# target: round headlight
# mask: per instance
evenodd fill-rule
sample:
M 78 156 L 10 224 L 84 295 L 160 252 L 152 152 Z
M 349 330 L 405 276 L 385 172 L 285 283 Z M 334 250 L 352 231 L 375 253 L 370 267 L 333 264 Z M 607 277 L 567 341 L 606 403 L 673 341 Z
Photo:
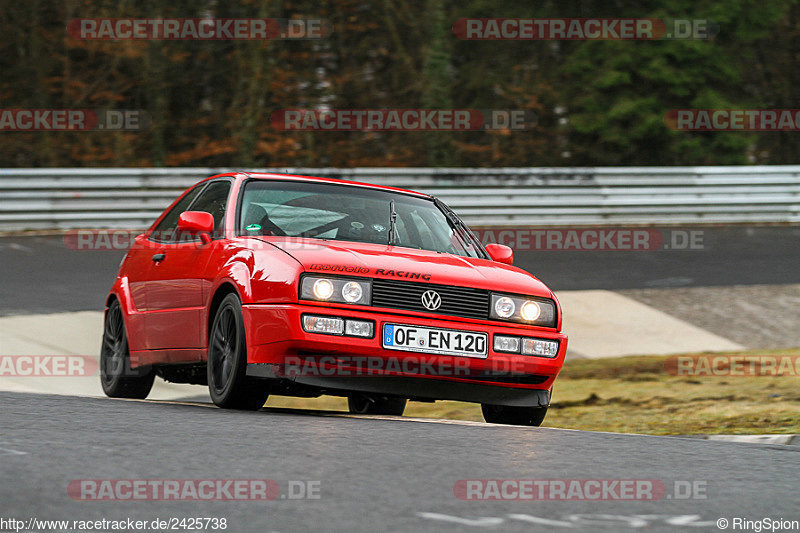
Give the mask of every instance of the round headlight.
M 333 295 L 334 289 L 333 283 L 327 279 L 319 279 L 314 282 L 313 289 L 314 296 L 318 299 L 323 300 L 327 300 Z
M 515 306 L 514 302 L 511 298 L 505 297 L 500 297 L 495 303 L 495 311 L 498 316 L 502 318 L 508 318 L 513 315 L 515 310 Z
M 523 319 L 527 321 L 534 321 L 539 317 L 541 313 L 541 309 L 537 302 L 533 301 L 525 301 L 521 307 L 520 312 Z
M 354 303 L 358 301 L 362 298 L 363 294 L 363 290 L 360 284 L 356 282 L 350 281 L 345 284 L 342 288 L 342 296 L 346 302 Z

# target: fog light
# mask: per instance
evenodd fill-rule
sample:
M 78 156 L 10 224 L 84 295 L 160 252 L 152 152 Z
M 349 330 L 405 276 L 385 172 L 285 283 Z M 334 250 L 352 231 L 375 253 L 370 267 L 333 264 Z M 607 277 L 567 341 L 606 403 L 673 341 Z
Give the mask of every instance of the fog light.
M 333 283 L 327 279 L 319 279 L 314 282 L 313 288 L 313 292 L 315 297 L 320 300 L 327 300 L 333 295 L 334 289 Z
M 369 321 L 352 320 L 348 319 L 345 324 L 345 334 L 350 336 L 365 337 L 373 337 L 374 326 L 373 322 Z
M 518 337 L 505 336 L 495 335 L 493 347 L 495 352 L 500 352 L 519 353 L 520 349 L 520 338 Z
M 345 283 L 341 291 L 342 295 L 346 302 L 353 303 L 357 302 L 362 299 L 363 294 L 363 290 L 360 283 L 352 281 Z
M 505 297 L 500 297 L 495 303 L 495 311 L 498 316 L 502 318 L 506 318 L 510 317 L 514 314 L 515 308 L 514 302 L 511 298 Z
M 558 352 L 558 341 L 553 341 L 540 339 L 524 338 L 522 341 L 522 353 L 526 355 L 531 355 L 545 357 L 555 357 Z
M 303 318 L 303 329 L 308 332 L 341 335 L 344 330 L 344 319 L 339 318 L 314 316 L 306 315 Z

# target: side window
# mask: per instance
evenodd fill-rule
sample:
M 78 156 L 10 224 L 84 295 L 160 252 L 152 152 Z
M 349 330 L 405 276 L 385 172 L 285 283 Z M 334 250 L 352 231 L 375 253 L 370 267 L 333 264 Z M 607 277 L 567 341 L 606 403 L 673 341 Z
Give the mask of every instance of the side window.
M 175 205 L 156 227 L 151 234 L 150 239 L 159 242 L 168 242 L 173 240 L 175 231 L 176 230 L 180 214 L 187 210 L 190 205 L 207 184 L 204 183 L 196 186 L 180 199 Z
M 214 219 L 214 238 L 224 236 L 223 225 L 229 193 L 231 188 L 231 183 L 226 180 L 212 182 L 208 186 L 190 207 L 191 211 L 202 211 L 210 213 Z

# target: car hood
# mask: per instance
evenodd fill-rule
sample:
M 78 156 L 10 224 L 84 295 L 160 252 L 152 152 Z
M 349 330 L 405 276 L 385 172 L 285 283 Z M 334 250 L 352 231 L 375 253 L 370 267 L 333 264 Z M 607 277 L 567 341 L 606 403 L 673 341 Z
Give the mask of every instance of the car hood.
M 301 263 L 305 271 L 311 272 L 424 282 L 443 285 L 462 286 L 512 293 L 551 298 L 553 293 L 546 285 L 524 270 L 489 260 L 465 257 L 449 254 L 379 244 L 272 237 L 258 238 L 278 247 Z

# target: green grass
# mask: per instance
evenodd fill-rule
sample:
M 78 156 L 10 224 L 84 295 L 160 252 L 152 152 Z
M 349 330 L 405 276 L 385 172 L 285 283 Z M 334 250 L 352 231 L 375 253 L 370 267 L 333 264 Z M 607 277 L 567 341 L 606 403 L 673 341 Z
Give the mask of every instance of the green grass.
M 635 356 L 631 357 L 569 361 L 556 381 L 551 407 L 543 426 L 585 430 L 653 434 L 777 434 L 800 433 L 800 376 L 732 377 L 690 377 L 669 375 L 665 370 L 666 356 Z M 482 421 L 480 405 L 460 402 L 443 401 L 434 403 L 409 402 L 405 416 L 461 420 Z M 346 399 L 326 396 L 314 399 L 276 397 L 270 397 L 267 406 L 347 411 Z M 800 355 L 800 349 L 736 353 L 743 354 Z

